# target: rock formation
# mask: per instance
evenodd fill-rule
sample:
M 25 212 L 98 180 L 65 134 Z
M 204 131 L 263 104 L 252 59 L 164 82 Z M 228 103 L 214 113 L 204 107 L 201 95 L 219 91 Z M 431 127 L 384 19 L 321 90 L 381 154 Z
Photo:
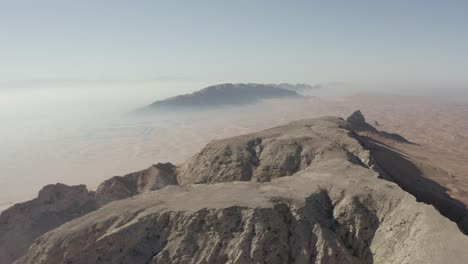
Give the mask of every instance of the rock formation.
M 0 215 L 0 263 L 11 263 L 24 254 L 34 239 L 68 221 L 95 210 L 110 202 L 126 198 L 149 191 L 162 189 L 168 185 L 177 184 L 175 176 L 175 166 L 170 163 L 158 163 L 144 170 L 122 176 L 116 176 L 100 184 L 96 192 L 88 191 L 85 185 L 69 186 L 63 184 L 47 185 L 40 191 L 37 198 L 27 202 L 18 204 L 4 211 Z
M 346 121 L 349 123 L 351 128 L 355 131 L 359 133 L 360 132 L 364 132 L 376 135 L 386 139 L 389 139 L 397 141 L 403 143 L 411 143 L 410 141 L 400 135 L 393 133 L 389 133 L 384 131 L 380 131 L 378 130 L 374 127 L 366 122 L 366 120 L 363 115 L 359 110 L 357 110 L 348 117 Z
M 27 249 L 34 239 L 48 231 L 59 226 L 68 221 L 83 215 L 97 209 L 97 205 L 94 193 L 87 190 L 86 186 L 82 185 L 74 186 L 69 186 L 62 184 L 46 185 L 39 193 L 37 198 L 27 202 L 16 204 L 0 214 L 0 263 L 5 264 L 11 263 L 25 253 Z
M 105 181 L 98 186 L 96 193 L 99 204 L 105 204 L 111 201 L 123 199 L 149 191 L 159 190 L 169 185 L 177 184 L 177 180 L 175 174 L 175 166 L 170 163 L 158 163 L 144 170 L 128 174 L 124 176 L 115 176 Z
M 184 184 L 189 183 L 208 183 L 238 181 L 249 181 L 266 182 L 279 177 L 291 175 L 310 166 L 314 163 L 320 163 L 332 159 L 340 158 L 354 163 L 370 165 L 369 160 L 369 153 L 353 136 L 348 129 L 348 125 L 343 119 L 335 117 L 320 118 L 322 119 L 296 121 L 286 125 L 259 132 L 226 139 L 213 141 L 209 144 L 179 169 L 178 176 L 180 182 Z
M 156 192 L 150 192 L 128 199 L 117 201 L 87 215 L 62 225 L 36 240 L 26 255 L 15 263 L 235 263 L 464 263 L 468 255 L 466 249 L 468 238 L 459 232 L 455 224 L 442 216 L 432 207 L 418 202 L 409 194 L 403 191 L 395 184 L 381 180 L 375 172 L 358 165 L 340 159 L 336 159 L 297 173 L 293 176 L 276 179 L 269 183 L 239 182 L 168 187 Z
M 172 110 L 203 109 L 227 106 L 242 105 L 255 103 L 261 100 L 275 98 L 299 98 L 303 97 L 294 91 L 289 90 L 274 86 L 262 84 L 246 84 L 240 83 L 236 84 L 226 83 L 208 87 L 190 94 L 176 96 L 163 100 L 157 101 L 141 109 L 137 112 L 143 113 L 155 110 Z
M 391 167 L 407 166 L 392 156 L 384 155 L 379 144 L 365 135 L 380 132 L 366 126 L 362 115 L 354 114 L 346 121 L 335 116 L 293 122 L 287 125 L 229 139 L 213 141 L 187 162 L 176 167 L 171 164 L 157 164 L 143 171 L 109 179 L 100 185 L 96 193 L 86 191 L 93 206 L 88 213 L 52 229 L 35 240 L 15 264 L 69 263 L 325 263 L 465 263 L 468 258 L 468 239 L 451 220 L 442 215 L 431 205 L 420 202 L 418 195 L 403 185 Z M 8 219 L 2 212 L 0 230 L 9 230 L 3 219 Z M 8 241 L 1 235 L 1 246 Z

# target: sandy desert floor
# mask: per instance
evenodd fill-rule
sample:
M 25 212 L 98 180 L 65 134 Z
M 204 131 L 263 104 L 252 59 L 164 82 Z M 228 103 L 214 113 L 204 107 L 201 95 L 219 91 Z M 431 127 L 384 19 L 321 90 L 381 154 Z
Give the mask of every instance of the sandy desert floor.
M 312 96 L 306 100 L 293 102 L 277 101 L 264 102 L 259 106 L 249 106 L 234 110 L 223 110 L 214 115 L 203 114 L 180 117 L 168 116 L 137 120 L 131 119 L 109 121 L 89 128 L 84 127 L 77 131 L 59 133 L 51 138 L 26 141 L 11 140 L 3 142 L 2 151 L 0 155 L 0 209 L 12 203 L 32 198 L 42 186 L 49 183 L 85 184 L 94 189 L 98 183 L 114 175 L 120 175 L 143 169 L 154 163 L 170 161 L 177 163 L 186 160 L 211 140 L 255 131 L 283 124 L 296 119 L 316 117 L 326 115 L 337 115 L 345 118 L 356 109 L 360 109 L 371 123 L 378 122 L 377 129 L 400 134 L 416 144 L 412 145 L 398 144 L 394 146 L 420 167 L 425 176 L 448 188 L 450 195 L 468 204 L 468 118 L 468 102 L 459 102 L 439 101 L 421 97 L 366 95 L 358 95 L 339 98 L 335 97 L 318 98 Z

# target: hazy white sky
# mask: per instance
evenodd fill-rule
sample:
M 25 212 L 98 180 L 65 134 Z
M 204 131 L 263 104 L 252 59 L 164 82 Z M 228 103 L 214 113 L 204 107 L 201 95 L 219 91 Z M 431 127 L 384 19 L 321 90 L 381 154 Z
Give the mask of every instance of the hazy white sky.
M 377 1 L 266 1 L 250 0 L 226 1 L 82 0 L 78 1 L 66 0 L 0 0 L 0 82 L 21 80 L 147 80 L 161 77 L 199 81 L 268 82 L 286 81 L 315 83 L 319 82 L 388 81 L 441 82 L 468 83 L 468 15 L 468 2 L 451 0 Z

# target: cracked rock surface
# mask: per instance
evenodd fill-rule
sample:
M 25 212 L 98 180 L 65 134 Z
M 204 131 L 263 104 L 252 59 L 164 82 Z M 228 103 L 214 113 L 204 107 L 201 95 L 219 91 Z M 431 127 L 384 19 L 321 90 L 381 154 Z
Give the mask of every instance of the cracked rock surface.
M 194 183 L 208 183 L 238 181 L 247 181 L 266 182 L 279 177 L 291 175 L 312 165 L 331 159 L 339 158 L 360 164 L 369 163 L 369 153 L 352 135 L 345 120 L 337 117 L 326 117 L 321 119 L 302 120 L 290 123 L 286 125 L 255 133 L 244 135 L 223 140 L 217 140 L 210 143 L 179 169 L 177 174 L 179 182 L 183 184 Z
M 464 263 L 468 257 L 466 249 L 468 238 L 461 233 L 455 224 L 442 216 L 431 206 L 416 202 L 413 196 L 401 190 L 396 184 L 383 181 L 372 171 L 346 161 L 336 159 L 289 177 L 283 177 L 268 183 L 244 182 L 220 183 L 208 185 L 171 186 L 157 192 L 150 192 L 127 199 L 114 202 L 85 216 L 67 223 L 49 232 L 34 242 L 27 254 L 15 263 L 230 263 Z
M 169 163 L 158 163 L 144 170 L 122 176 L 116 176 L 109 179 L 100 184 L 96 192 L 88 190 L 85 185 L 69 186 L 59 183 L 45 186 L 39 193 L 37 198 L 27 202 L 17 204 L 0 214 L 0 264 L 9 264 L 23 255 L 34 240 L 48 231 L 61 225 L 66 222 L 95 210 L 111 201 L 123 199 L 145 192 L 160 189 L 172 184 L 177 184 L 174 172 L 175 166 Z
M 121 177 L 114 177 L 103 183 L 95 193 L 86 191 L 90 195 L 95 207 L 86 212 L 67 219 L 62 225 L 44 230 L 15 264 L 78 263 L 282 263 L 465 263 L 468 258 L 468 239 L 452 221 L 442 215 L 432 206 L 418 201 L 383 173 L 363 139 L 355 133 L 351 123 L 336 117 L 325 117 L 317 119 L 302 120 L 267 130 L 223 140 L 213 141 L 187 162 L 177 167 L 171 164 L 157 164 L 145 170 Z

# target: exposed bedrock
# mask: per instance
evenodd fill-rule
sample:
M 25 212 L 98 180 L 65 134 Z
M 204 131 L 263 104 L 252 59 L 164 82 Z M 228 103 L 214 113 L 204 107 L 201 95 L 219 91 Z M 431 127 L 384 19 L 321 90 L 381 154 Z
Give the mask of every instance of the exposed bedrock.
M 0 214 L 0 263 L 9 264 L 24 254 L 34 239 L 48 231 L 59 226 L 64 223 L 94 210 L 98 209 L 94 193 L 88 191 L 85 185 L 69 186 L 62 184 L 46 185 L 39 193 L 38 197 L 27 202 L 16 204 Z
M 100 184 L 96 192 L 87 190 L 86 185 L 68 186 L 60 183 L 46 186 L 40 191 L 37 198 L 27 202 L 17 204 L 1 213 L 0 218 L 0 264 L 6 264 L 11 263 L 24 254 L 34 239 L 70 220 L 86 214 L 112 201 L 126 198 L 149 191 L 161 189 L 168 185 L 177 184 L 174 172 L 175 166 L 169 163 L 158 163 L 144 170 L 122 176 L 116 176 Z
M 112 178 L 102 183 L 95 192 L 87 191 L 84 186 L 72 187 L 57 185 L 59 189 L 72 188 L 71 195 L 57 195 L 49 191 L 41 192 L 38 199 L 12 207 L 0 215 L 0 238 L 2 254 L 18 264 L 65 263 L 339 263 L 465 263 L 468 258 L 468 238 L 456 226 L 467 222 L 466 209 L 450 198 L 440 186 L 432 184 L 403 156 L 370 136 L 382 132 L 368 128 L 362 115 L 355 114 L 347 121 L 337 117 L 327 117 L 299 121 L 259 132 L 211 142 L 190 160 L 176 167 L 169 163 L 158 163 L 145 170 Z M 40 229 L 23 227 L 33 226 L 46 218 L 53 211 L 56 223 Z M 5 244 L 20 245 L 18 251 L 11 246 Z M 400 139 L 393 135 L 389 140 Z
M 279 177 L 291 175 L 308 167 L 312 164 L 319 164 L 325 161 L 338 158 L 366 166 L 370 164 L 369 152 L 352 136 L 347 124 L 343 119 L 336 117 L 328 117 L 319 119 L 301 120 L 263 131 L 222 140 L 217 140 L 210 143 L 191 159 L 180 167 L 177 173 L 178 181 L 183 184 L 194 183 L 208 183 L 238 181 L 247 181 L 266 182 Z
M 176 167 L 170 163 L 158 163 L 144 170 L 128 174 L 124 176 L 115 176 L 101 183 L 96 190 L 97 198 L 100 204 L 105 204 L 111 201 L 123 199 L 142 193 L 161 189 L 169 185 L 173 185 L 177 184 L 177 180 L 175 174 Z
M 378 178 L 376 173 L 353 164 L 338 161 L 288 177 L 277 179 L 269 183 L 240 182 L 168 187 L 156 192 L 150 192 L 127 199 L 114 202 L 85 216 L 67 223 L 49 232 L 34 242 L 27 254 L 15 263 L 249 263 L 462 263 L 468 256 L 466 249 L 468 238 L 458 231 L 456 225 L 438 213 L 433 207 L 420 203 L 393 183 L 387 183 Z

